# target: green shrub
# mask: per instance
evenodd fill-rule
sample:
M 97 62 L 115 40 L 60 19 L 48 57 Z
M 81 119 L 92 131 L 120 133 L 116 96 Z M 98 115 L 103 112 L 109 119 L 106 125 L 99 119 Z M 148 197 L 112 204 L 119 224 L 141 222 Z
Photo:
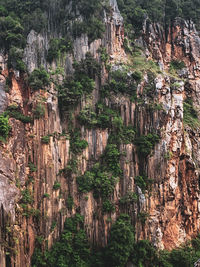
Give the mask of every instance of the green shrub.
M 173 70 L 174 69 L 175 70 L 179 70 L 186 67 L 184 62 L 182 61 L 176 60 L 172 60 L 170 64 L 170 69 Z
M 35 163 L 30 162 L 29 161 L 28 166 L 31 172 L 36 172 L 37 171 L 37 167 L 33 164 Z
M 78 116 L 78 119 L 81 125 L 83 125 L 90 129 L 91 128 L 96 127 L 97 125 L 97 116 L 95 112 L 89 107 L 86 107 L 82 110 L 81 110 Z
M 49 198 L 51 196 L 47 193 L 46 192 L 43 196 L 43 198 Z
M 2 140 L 2 141 L 6 139 L 7 139 L 9 132 L 11 128 L 11 126 L 9 124 L 9 117 L 4 114 L 3 114 L 1 115 L 0 116 L 0 136 Z
M 69 196 L 66 201 L 67 208 L 70 210 L 72 210 L 72 209 L 74 205 L 73 197 L 71 196 Z
M 86 140 L 82 140 L 80 136 L 80 132 L 76 129 L 75 131 L 71 132 L 70 137 L 70 149 L 74 154 L 78 154 L 82 153 L 82 151 L 88 147 L 88 142 Z
M 50 251 L 45 251 L 45 253 L 40 253 L 39 249 L 35 249 L 34 254 L 32 258 L 32 266 L 47 266 L 51 267 L 56 266 L 68 266 L 72 267 L 81 266 L 89 267 L 90 256 L 91 258 L 90 252 L 89 245 L 86 234 L 84 230 L 83 217 L 77 213 L 74 217 L 67 218 L 64 225 L 64 229 L 59 241 L 55 242 Z
M 200 123 L 198 117 L 197 112 L 194 108 L 193 105 L 192 100 L 193 99 L 189 98 L 185 100 L 183 104 L 184 111 L 183 116 L 183 120 L 184 124 L 189 126 L 193 129 L 196 129 L 200 127 Z
M 136 97 L 136 94 L 137 84 L 140 80 L 139 72 L 136 73 L 136 72 L 131 75 L 125 70 L 118 69 L 118 70 L 111 72 L 110 76 L 110 80 L 102 89 L 102 96 L 108 96 L 111 91 L 112 91 L 117 94 L 119 93 L 128 95 L 132 97 Z
M 158 266 L 158 256 L 156 248 L 154 248 L 152 244 L 147 240 L 141 240 L 134 244 L 132 253 L 131 258 L 130 258 L 134 265 L 139 266 L 150 266 L 148 267 L 160 266 L 159 264 Z M 166 267 L 170 267 L 171 266 L 166 265 Z M 164 265 L 160 265 L 162 266 Z
M 155 145 L 159 140 L 160 139 L 158 135 L 153 133 L 149 133 L 151 134 L 141 136 L 136 138 L 135 141 L 136 147 L 137 145 L 137 150 L 140 156 L 146 157 L 150 154 L 152 150 Z
M 50 82 L 50 77 L 46 70 L 42 67 L 39 69 L 35 69 L 30 75 L 28 80 L 30 87 L 34 90 L 45 89 L 45 87 L 49 86 Z
M 49 144 L 50 140 L 50 136 L 48 135 L 46 136 L 41 137 L 41 142 L 44 144 Z
M 76 106 L 80 101 L 83 95 L 90 95 L 93 90 L 95 86 L 95 81 L 94 83 L 95 76 L 99 74 L 100 70 L 100 66 L 96 60 L 94 59 L 90 53 L 87 53 L 85 59 L 80 61 L 81 62 L 75 62 L 73 65 L 75 71 L 73 77 L 70 77 L 64 81 L 62 85 L 58 86 L 58 96 L 60 112 L 61 111 L 69 110 L 72 106 Z
M 127 194 L 120 198 L 119 203 L 122 205 L 127 205 L 136 203 L 137 199 L 137 194 L 133 192 L 128 192 Z
M 8 107 L 5 113 L 9 115 L 9 116 L 21 121 L 21 122 L 26 123 L 32 123 L 33 121 L 34 120 L 30 117 L 22 114 L 19 107 L 16 105 L 12 105 L 8 106 Z
M 138 219 L 144 227 L 144 224 L 145 226 L 146 221 L 149 216 L 150 215 L 146 212 L 142 212 L 138 213 Z
M 77 182 L 79 191 L 84 193 L 89 192 L 93 190 L 94 197 L 96 198 L 100 197 L 105 198 L 109 197 L 113 192 L 115 187 L 116 181 L 116 179 L 111 173 L 104 171 L 104 168 L 100 166 L 102 165 L 97 164 L 93 166 L 93 168 L 89 171 L 85 172 L 84 176 L 77 177 Z
M 116 266 L 120 267 L 124 267 L 126 264 L 131 254 L 134 242 L 134 233 L 129 216 L 124 214 L 121 214 L 115 223 L 112 225 L 111 230 L 109 241 L 105 251 L 107 260 L 107 265 L 110 266 L 116 267 Z
M 134 180 L 135 184 L 141 189 L 144 194 L 146 190 L 151 190 L 151 187 L 153 180 L 148 178 L 148 177 L 144 175 L 145 176 L 136 176 Z
M 75 21 L 73 24 L 72 32 L 74 37 L 79 37 L 84 33 L 88 35 L 88 42 L 90 43 L 97 39 L 101 39 L 105 30 L 105 26 L 103 22 L 100 19 L 96 18 L 91 18 L 86 21 L 80 22 L 82 21 Z
M 94 181 L 95 177 L 95 172 L 90 171 L 86 171 L 84 175 L 82 176 L 77 177 L 76 181 L 77 181 L 78 186 L 78 190 L 83 193 L 85 193 L 90 192 L 93 188 Z
M 102 170 L 98 168 L 94 168 L 95 176 L 94 182 L 93 185 L 93 193 L 95 198 L 101 197 L 104 199 L 110 197 L 112 193 L 113 194 L 116 182 L 116 178 L 110 173 L 103 171 L 105 172 L 100 171 Z
M 25 38 L 23 35 L 24 28 L 23 27 L 20 23 L 19 19 L 15 18 L 17 17 L 13 18 L 12 16 L 7 16 L 5 17 L 0 17 L 0 41 L 6 49 L 8 49 L 12 46 L 19 47 L 24 47 L 25 43 Z
M 110 200 L 107 200 L 103 201 L 102 207 L 102 211 L 105 213 L 111 213 L 109 212 L 113 213 L 115 210 L 114 204 L 109 201 Z
M 50 232 L 53 232 L 57 225 L 57 221 L 53 220 L 52 223 L 50 230 Z
M 58 90 L 59 106 L 61 110 L 62 111 L 70 109 L 72 106 L 76 106 L 80 101 L 84 93 L 85 95 L 89 94 L 93 91 L 94 87 L 94 81 L 87 76 L 83 74 L 81 78 L 77 80 L 71 79 L 65 80 L 63 84 L 59 88 Z
M 70 159 L 67 165 L 64 169 L 60 170 L 60 173 L 64 173 L 65 178 L 67 178 L 72 177 L 70 176 L 74 173 L 75 175 L 77 172 L 78 162 L 75 158 L 74 156 L 72 159 Z
M 55 38 L 50 40 L 48 52 L 47 56 L 47 60 L 50 62 L 51 62 L 55 59 L 57 59 L 62 55 L 60 54 L 64 52 L 68 52 L 72 51 L 72 45 L 71 41 L 67 41 L 67 40 L 63 38 L 57 39 L 59 38 Z
M 121 154 L 116 144 L 108 144 L 106 147 L 105 151 L 102 157 L 103 158 L 103 162 L 107 167 L 108 170 L 114 174 L 112 175 L 118 176 L 122 174 L 122 172 L 119 161 L 120 160 L 120 156 Z
M 61 188 L 61 184 L 57 181 L 55 181 L 53 186 L 53 190 L 57 190 Z
M 23 49 L 21 49 L 17 47 L 12 46 L 9 50 L 8 59 L 8 66 L 9 68 L 13 68 L 23 72 L 27 71 L 26 70 L 26 66 L 22 59 L 23 59 Z
M 39 119 L 43 117 L 44 117 L 45 113 L 45 106 L 43 104 L 39 103 L 38 103 L 33 111 L 34 117 L 34 118 Z
M 26 190 L 21 191 L 22 196 L 21 203 L 26 204 L 32 204 L 33 200 L 33 196 L 32 198 L 30 191 L 28 189 L 24 189 Z

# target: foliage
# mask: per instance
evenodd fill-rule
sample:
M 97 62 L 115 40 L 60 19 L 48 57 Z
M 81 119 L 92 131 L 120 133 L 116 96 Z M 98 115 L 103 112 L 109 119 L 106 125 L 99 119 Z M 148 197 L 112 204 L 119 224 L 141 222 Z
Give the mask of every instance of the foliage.
M 72 45 L 71 41 L 69 41 L 63 38 L 57 39 L 59 38 L 54 38 L 50 40 L 48 52 L 47 56 L 47 60 L 50 62 L 51 62 L 55 59 L 58 59 L 61 54 L 61 53 L 68 52 L 72 51 Z
M 179 70 L 185 67 L 185 63 L 182 61 L 176 60 L 172 60 L 170 64 L 170 69 Z
M 116 181 L 115 177 L 113 176 L 109 173 L 103 170 L 99 164 L 96 164 L 91 170 L 86 172 L 83 176 L 77 177 L 77 181 L 78 187 L 80 192 L 84 192 L 85 193 L 90 191 L 93 190 L 94 197 L 99 197 L 106 198 L 110 196 L 113 193 Z
M 83 125 L 90 129 L 91 128 L 93 128 L 97 126 L 97 116 L 96 112 L 93 111 L 91 107 L 86 106 L 85 108 L 81 110 L 78 116 L 78 119 L 81 125 Z
M 64 169 L 60 170 L 60 173 L 64 173 L 65 178 L 69 178 L 73 173 L 77 173 L 77 170 L 78 162 L 75 158 L 74 156 L 72 159 L 70 159 L 67 165 Z
M 91 79 L 95 79 L 96 76 L 100 75 L 101 66 L 100 65 L 97 61 L 92 55 L 90 52 L 87 52 L 85 56 L 85 59 L 83 59 L 79 62 L 74 62 L 73 66 L 75 70 L 75 71 L 74 75 L 76 79 L 81 79 L 82 75 L 86 75 L 87 76 Z
M 23 27 L 21 24 L 19 19 L 10 15 L 6 16 L 1 16 L 0 19 L 0 41 L 6 49 L 9 49 L 11 46 L 22 47 L 25 45 L 25 39 L 23 35 L 24 28 Z
M 70 133 L 70 148 L 71 152 L 75 153 L 73 154 L 78 154 L 82 153 L 83 150 L 87 148 L 88 144 L 89 143 L 85 140 L 81 139 L 80 134 L 80 133 L 77 129 L 75 130 L 74 131 Z
M 145 226 L 146 221 L 149 216 L 150 215 L 146 212 L 142 212 L 138 213 L 138 219 L 144 227 L 144 224 Z
M 72 210 L 72 209 L 74 205 L 73 197 L 71 196 L 69 196 L 66 201 L 67 208 L 70 210 Z
M 24 189 L 26 190 L 21 191 L 22 196 L 21 203 L 26 204 L 32 204 L 33 200 L 33 198 L 29 190 L 28 189 Z
M 11 46 L 10 50 L 9 48 L 8 61 L 8 68 L 13 68 L 20 71 L 25 72 L 26 70 L 26 66 L 22 59 L 23 59 L 23 49 L 13 46 Z
M 119 161 L 120 160 L 120 156 L 121 154 L 116 144 L 108 144 L 106 147 L 105 151 L 102 157 L 103 159 L 103 164 L 114 176 L 118 176 L 122 174 L 122 172 Z
M 36 172 L 37 171 L 37 167 L 33 164 L 35 163 L 30 162 L 29 161 L 28 166 L 31 172 Z
M 57 225 L 57 221 L 53 220 L 51 225 L 50 232 L 53 232 L 55 229 Z
M 94 82 L 95 76 L 100 73 L 99 72 L 99 65 L 96 60 L 92 57 L 90 53 L 87 53 L 86 56 L 85 60 L 81 60 L 79 63 L 75 62 L 73 66 L 75 70 L 74 75 L 73 77 L 68 77 L 68 79 L 64 80 L 63 84 L 58 86 L 58 91 L 59 107 L 61 111 L 69 110 L 72 106 L 76 106 L 80 101 L 83 95 L 89 95 L 93 91 L 95 83 Z
M 113 213 L 115 210 L 114 204 L 109 200 L 104 200 L 106 201 L 103 201 L 102 207 L 102 211 L 105 213 Z
M 122 205 L 134 204 L 137 200 L 137 194 L 134 192 L 128 192 L 127 194 L 120 198 L 119 203 Z
M 117 93 L 126 94 L 130 96 L 135 97 L 136 95 L 137 84 L 140 79 L 139 75 L 136 75 L 135 71 L 133 74 L 129 73 L 124 69 L 119 69 L 110 73 L 110 80 L 103 88 L 101 94 L 102 92 L 102 96 L 108 96 L 111 91 L 117 94 Z
M 24 123 L 32 123 L 33 121 L 34 120 L 30 117 L 22 114 L 19 106 L 15 105 L 12 105 L 8 106 L 6 111 L 4 112 L 7 114 L 11 117 L 12 117 L 23 122 Z
M 64 225 L 64 230 L 61 236 L 60 240 L 55 243 L 50 251 L 45 251 L 45 253 L 41 253 L 39 249 L 35 249 L 34 254 L 32 258 L 32 266 L 38 266 L 36 267 L 45 266 L 51 267 L 58 266 L 58 267 L 65 266 L 77 267 L 78 266 L 89 267 L 90 253 L 89 245 L 87 239 L 86 234 L 84 230 L 83 217 L 79 214 L 77 214 L 73 217 L 67 218 Z
M 53 190 L 57 190 L 61 188 L 61 184 L 57 181 L 55 181 L 53 186 Z
M 147 135 L 143 135 L 139 137 L 138 136 L 135 140 L 135 143 L 137 147 L 137 150 L 140 156 L 146 157 L 150 154 L 152 150 L 155 145 L 159 140 L 160 139 L 158 135 L 153 133 L 151 133 Z
M 124 267 L 126 264 L 131 253 L 134 242 L 134 233 L 133 228 L 130 221 L 130 217 L 128 215 L 122 214 L 121 214 L 117 220 L 112 226 L 110 236 L 106 250 L 107 264 L 107 266 L 120 267 Z
M 77 177 L 76 181 L 77 181 L 79 191 L 83 193 L 85 193 L 90 192 L 93 188 L 94 181 L 95 177 L 95 171 L 94 173 L 91 169 L 91 171 L 86 171 L 83 176 L 81 176 Z
M 49 198 L 51 196 L 47 193 L 44 193 L 43 198 Z
M 184 108 L 183 119 L 184 124 L 187 125 L 193 129 L 196 129 L 200 127 L 200 123 L 198 117 L 197 112 L 193 106 L 192 100 L 191 98 L 187 98 L 184 102 L 183 107 Z
M 169 1 L 161 0 L 150 0 L 152 1 L 145 0 L 141 1 L 133 0 L 125 1 L 127 0 L 117 0 L 119 8 L 124 18 L 126 26 L 126 29 L 130 37 L 133 35 L 137 34 L 141 31 L 144 20 L 148 17 L 151 22 L 161 22 L 164 26 L 168 26 L 176 17 L 181 17 L 185 19 L 191 19 L 198 24 L 198 19 L 200 12 L 200 3 L 194 0 L 187 1 L 183 0 L 177 1 L 173 0 Z M 132 25 L 132 30 L 131 28 Z
M 151 187 L 153 180 L 148 178 L 146 175 L 142 175 L 144 176 L 136 176 L 134 180 L 136 185 L 141 189 L 144 194 L 146 190 L 151 190 Z
M 3 140 L 7 139 L 9 132 L 11 128 L 11 126 L 9 124 L 9 117 L 5 114 L 1 114 L 0 117 L 0 136 L 2 139 Z
M 44 144 L 49 144 L 50 140 L 50 136 L 48 135 L 46 136 L 41 137 L 41 142 Z
M 109 55 L 107 52 L 106 48 L 104 47 L 100 47 L 97 52 L 100 54 L 101 63 L 102 61 L 105 65 L 106 69 L 108 69 Z
M 117 132 L 118 136 L 119 142 L 122 142 L 126 144 L 133 143 L 135 135 L 135 132 L 132 126 L 127 126 L 127 127 L 123 125 L 123 122 L 118 112 L 113 109 L 110 108 L 101 103 L 97 103 L 95 112 L 91 107 L 87 106 L 81 110 L 78 116 L 79 123 L 90 129 L 93 128 L 101 128 L 103 129 L 108 128 L 113 129 L 113 132 Z
M 158 264 L 158 257 L 157 252 L 156 250 L 148 240 L 141 240 L 134 244 L 132 253 L 131 258 L 130 258 L 134 265 L 135 264 L 137 266 L 150 266 L 148 267 L 161 266 L 159 265 Z
M 39 119 L 43 117 L 44 117 L 45 113 L 45 108 L 43 104 L 39 103 L 38 103 L 33 111 L 34 117 L 34 118 Z
M 88 1 L 89 0 L 83 0 L 79 1 L 74 1 L 74 7 L 79 9 L 80 10 L 82 15 L 83 21 L 79 21 L 75 20 L 73 24 L 73 28 L 72 30 L 74 37 L 82 36 L 80 35 L 84 33 L 88 34 L 89 43 L 93 42 L 96 39 L 100 39 L 105 30 L 105 27 L 102 20 L 103 16 L 102 17 L 103 10 L 105 6 L 103 1 L 98 0 L 96 1 L 92 0 Z
M 30 75 L 28 80 L 30 87 L 34 90 L 45 89 L 45 87 L 49 86 L 50 82 L 50 77 L 46 70 L 42 67 L 38 68 L 40 69 L 35 69 Z

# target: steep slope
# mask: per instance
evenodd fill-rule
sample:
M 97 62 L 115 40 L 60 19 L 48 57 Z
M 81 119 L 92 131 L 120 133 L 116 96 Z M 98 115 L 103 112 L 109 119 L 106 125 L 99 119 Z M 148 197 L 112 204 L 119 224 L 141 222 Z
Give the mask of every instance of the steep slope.
M 104 247 L 107 243 L 111 227 L 122 212 L 130 216 L 136 239 L 149 239 L 157 248 L 170 250 L 195 237 L 199 230 L 199 123 L 198 118 L 199 114 L 199 53 L 200 39 L 192 22 L 178 19 L 169 27 L 167 38 L 164 30 L 160 24 L 152 24 L 147 19 L 144 25 L 142 37 L 138 39 L 134 48 L 124 43 L 124 32 L 123 19 L 119 12 L 116 1 L 112 0 L 110 9 L 102 15 L 106 30 L 102 37 L 90 43 L 87 33 L 72 39 L 72 51 L 62 51 L 58 58 L 49 63 L 47 57 L 52 38 L 60 38 L 50 23 L 51 32 L 36 33 L 33 29 L 28 35 L 23 57 L 30 75 L 7 67 L 7 53 L 1 53 L 1 64 L 0 109 L 10 115 L 11 130 L 6 143 L 2 142 L 0 150 L 1 178 L 0 194 L 1 208 L 1 219 L 0 266 L 31 266 L 31 258 L 36 245 L 40 249 L 51 248 L 54 242 L 59 238 L 64 227 L 65 219 L 79 213 L 84 216 L 84 223 L 88 239 L 94 247 Z M 34 70 L 40 68 L 41 64 L 47 71 L 40 69 L 38 78 Z M 81 87 L 80 91 L 69 91 L 74 86 Z M 44 82 L 38 84 L 37 79 Z M 79 62 L 72 68 L 75 61 Z

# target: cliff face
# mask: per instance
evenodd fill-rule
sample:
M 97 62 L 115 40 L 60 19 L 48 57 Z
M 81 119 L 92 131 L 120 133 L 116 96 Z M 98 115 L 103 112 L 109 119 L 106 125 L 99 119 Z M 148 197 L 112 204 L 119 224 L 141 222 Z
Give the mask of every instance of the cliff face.
M 144 26 L 142 38 L 138 42 L 142 49 L 144 57 L 158 62 L 161 70 L 154 75 L 152 81 L 144 70 L 144 78 L 137 88 L 137 96 L 140 101 L 132 102 L 129 97 L 112 95 L 107 101 L 108 105 L 117 105 L 121 112 L 122 119 L 126 125 L 130 124 L 136 128 L 140 136 L 155 132 L 160 135 L 160 139 L 147 157 L 141 158 L 138 154 L 136 144 L 124 144 L 120 146 L 121 153 L 125 150 L 126 154 L 121 160 L 120 164 L 123 171 L 123 177 L 116 185 L 112 199 L 116 209 L 113 214 L 102 214 L 99 207 L 101 202 L 94 199 L 92 192 L 81 195 L 78 191 L 75 174 L 67 179 L 62 175 L 58 175 L 59 171 L 65 168 L 71 158 L 69 138 L 61 134 L 69 128 L 69 121 L 65 118 L 61 121 L 58 106 L 57 92 L 52 84 L 46 91 L 42 90 L 33 93 L 27 84 L 25 75 L 20 75 L 15 71 L 8 73 L 5 55 L 1 55 L 0 65 L 2 69 L 0 83 L 0 111 L 4 111 L 7 105 L 17 104 L 25 115 L 31 115 L 38 103 L 45 105 L 45 114 L 43 118 L 35 119 L 33 123 L 25 124 L 11 117 L 10 122 L 12 129 L 7 143 L 0 145 L 0 201 L 1 205 L 0 222 L 0 266 L 30 266 L 36 238 L 42 235 L 50 248 L 62 231 L 65 219 L 78 211 L 84 216 L 87 234 L 91 243 L 105 246 L 111 225 L 120 213 L 125 211 L 131 216 L 136 232 L 136 239 L 149 239 L 158 247 L 162 249 L 171 249 L 193 237 L 199 232 L 199 168 L 200 164 L 198 128 L 193 128 L 183 123 L 184 99 L 192 98 L 195 109 L 199 112 L 199 98 L 200 88 L 199 77 L 200 39 L 192 23 L 177 19 L 166 35 L 161 25 L 153 25 L 147 22 Z M 73 73 L 72 63 L 74 59 L 79 61 L 85 57 L 86 52 L 90 52 L 98 61 L 100 57 L 98 50 L 101 46 L 106 47 L 113 68 L 118 68 L 119 64 L 127 64 L 130 60 L 123 47 L 124 37 L 123 19 L 120 14 L 115 1 L 111 1 L 112 8 L 111 15 L 105 15 L 106 32 L 102 40 L 97 40 L 89 45 L 87 35 L 75 39 L 73 45 L 73 55 L 66 55 L 60 62 L 66 74 Z M 78 158 L 78 170 L 81 175 L 91 166 L 94 159 L 98 160 L 105 149 L 108 139 L 109 133 L 108 129 L 88 129 L 82 125 L 81 135 L 88 142 L 88 146 Z M 27 39 L 27 44 L 24 54 L 24 59 L 30 73 L 41 64 L 50 69 L 50 64 L 46 62 L 46 55 L 50 36 L 31 31 Z M 135 177 L 141 175 L 142 169 L 153 182 L 151 191 L 145 191 L 135 184 Z M 103 67 L 101 79 L 96 79 L 96 88 L 92 94 L 91 102 L 93 106 L 99 101 L 99 87 L 107 80 L 108 73 Z M 129 192 L 137 192 L 138 201 L 131 206 L 121 207 L 119 200 Z M 183 61 L 186 65 L 175 74 L 170 72 L 170 62 L 176 60 Z M 33 198 L 32 202 L 27 204 L 28 212 L 20 204 L 27 189 Z M 5 92 L 5 83 L 8 75 L 13 82 L 9 92 Z M 74 205 L 72 210 L 68 209 L 66 202 L 69 196 L 73 197 Z M 87 103 L 87 99 L 83 99 L 73 114 L 78 113 Z M 47 145 L 41 142 L 41 137 L 50 135 L 50 141 Z M 60 188 L 55 190 L 54 185 L 56 180 L 61 184 Z M 54 71 L 59 65 L 54 61 L 51 65 Z M 150 93 L 144 88 L 151 83 Z M 146 220 L 141 220 L 142 215 Z

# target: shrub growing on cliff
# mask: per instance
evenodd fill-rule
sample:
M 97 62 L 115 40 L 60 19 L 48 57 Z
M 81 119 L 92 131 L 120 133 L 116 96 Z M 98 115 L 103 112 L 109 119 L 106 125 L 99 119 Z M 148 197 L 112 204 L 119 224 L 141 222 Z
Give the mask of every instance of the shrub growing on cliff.
M 80 134 L 80 133 L 76 128 L 76 130 L 70 133 L 70 149 L 74 154 L 78 154 L 82 153 L 83 150 L 87 148 L 88 144 L 89 143 L 85 140 L 81 139 Z
M 30 86 L 33 90 L 45 89 L 50 83 L 50 77 L 46 70 L 45 69 L 41 67 L 42 68 L 36 69 L 30 74 L 28 81 Z
M 45 113 L 45 108 L 43 104 L 39 103 L 38 103 L 33 111 L 34 117 L 34 118 L 39 119 L 43 117 L 44 117 Z
M 46 136 L 41 137 L 41 140 L 42 144 L 49 144 L 50 140 L 50 136 L 48 135 Z
M 151 134 L 141 136 L 136 138 L 135 141 L 136 147 L 137 145 L 137 150 L 140 156 L 142 156 L 146 157 L 150 154 L 152 150 L 155 145 L 159 140 L 160 139 L 158 135 L 153 133 L 149 133 Z
M 134 242 L 134 233 L 129 216 L 124 214 L 121 214 L 119 218 L 117 220 L 113 225 L 111 229 L 110 238 L 107 245 L 105 253 L 106 253 L 107 262 L 107 266 L 119 267 L 123 267 L 125 266 L 132 251 L 133 246 Z
M 90 267 L 89 263 L 91 256 L 90 252 L 89 245 L 86 234 L 84 230 L 84 223 L 83 225 L 84 219 L 80 214 L 77 214 L 73 217 L 66 219 L 63 232 L 59 241 L 55 242 L 51 250 L 49 251 L 45 251 L 45 254 L 40 253 L 39 249 L 36 249 L 32 258 L 32 266 L 36 267 L 43 266 L 53 267 L 58 266 L 66 266 L 75 267 L 79 266 Z
M 184 111 L 183 116 L 183 120 L 184 124 L 188 125 L 189 126 L 193 129 L 199 128 L 200 127 L 200 123 L 198 117 L 197 112 L 193 106 L 192 100 L 193 99 L 189 98 L 185 100 L 183 105 Z
M 72 50 L 72 45 L 71 41 L 68 41 L 63 38 L 57 39 L 59 38 L 55 38 L 50 40 L 48 52 L 47 56 L 47 60 L 50 62 L 52 62 L 54 59 L 58 59 L 62 52 L 68 52 Z
M 148 178 L 148 177 L 144 175 L 142 176 L 136 176 L 134 180 L 135 184 L 141 189 L 144 194 L 145 190 L 150 190 L 151 188 L 151 187 L 153 180 Z
M 108 96 L 111 91 L 117 94 L 118 93 L 129 95 L 129 96 L 134 97 L 136 96 L 137 82 L 140 80 L 138 75 L 135 73 L 132 74 L 127 72 L 126 70 L 122 69 L 123 70 L 119 69 L 110 73 L 110 81 L 103 87 L 102 92 L 102 96 Z
M 23 49 L 21 49 L 13 46 L 9 49 L 8 60 L 8 68 L 13 68 L 20 71 L 25 72 L 26 70 L 26 66 L 22 59 L 23 59 Z
M 10 105 L 5 112 L 7 114 L 11 117 L 12 117 L 23 122 L 24 123 L 29 123 L 33 122 L 33 118 L 30 117 L 23 114 L 22 113 L 20 109 L 17 105 Z
M 0 115 L 0 141 L 5 141 L 5 140 L 8 136 L 9 132 L 11 128 L 11 126 L 9 124 L 9 117 L 4 114 Z

